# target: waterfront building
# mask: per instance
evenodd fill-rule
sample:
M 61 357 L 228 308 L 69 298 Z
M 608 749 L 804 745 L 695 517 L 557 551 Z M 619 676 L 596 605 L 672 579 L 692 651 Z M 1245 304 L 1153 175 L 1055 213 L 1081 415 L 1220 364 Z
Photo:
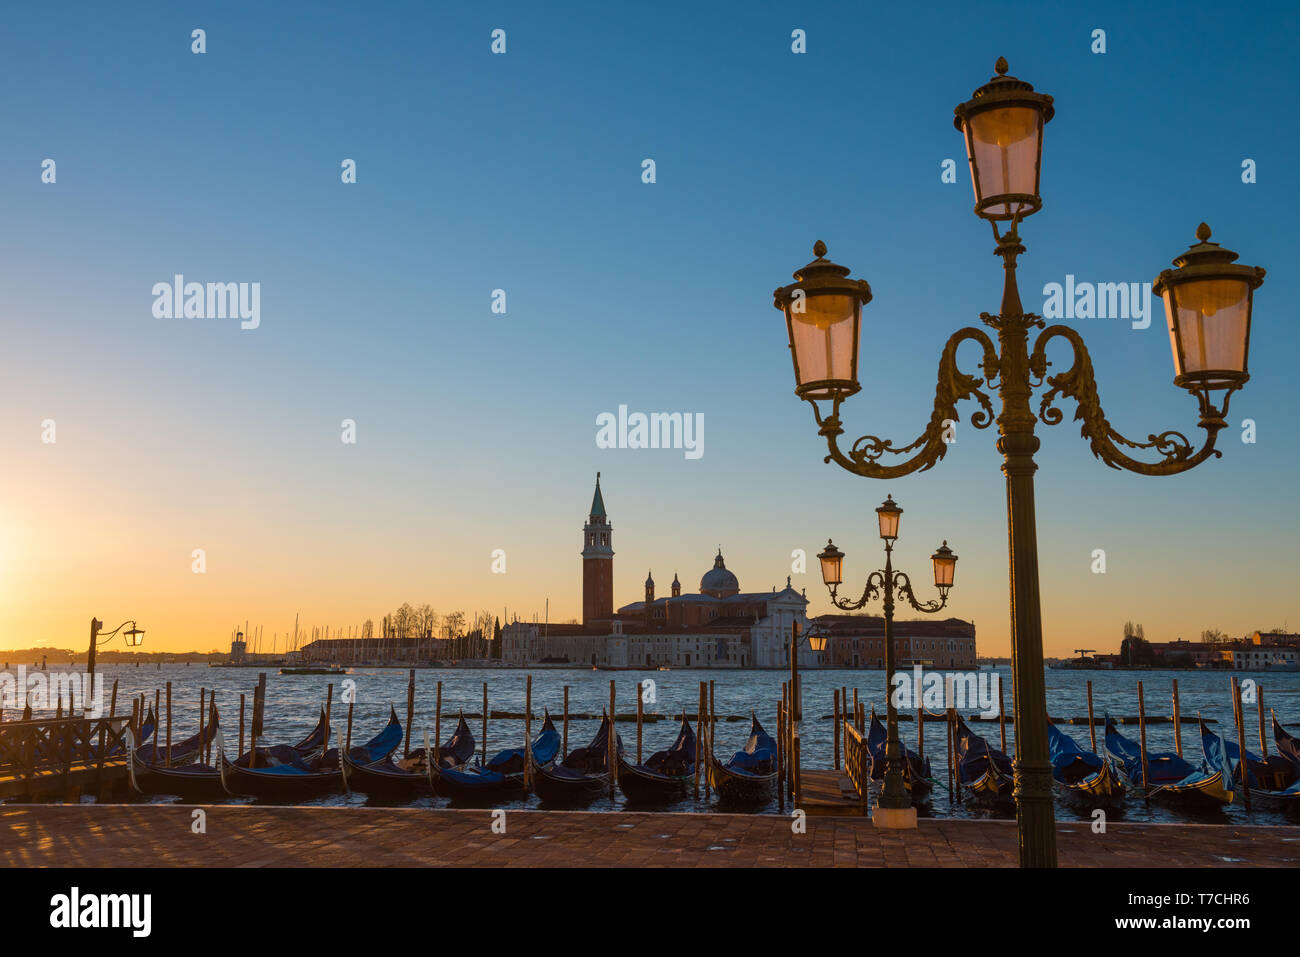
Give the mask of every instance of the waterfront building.
M 807 597 L 787 580 L 783 588 L 772 587 L 769 592 L 742 592 L 736 575 L 726 567 L 721 547 L 702 576 L 697 593 L 685 593 L 676 571 L 667 596 L 657 596 L 652 572 L 646 576 L 643 599 L 613 609 L 613 531 L 605 505 L 598 473 L 590 511 L 583 527 L 582 572 L 582 625 L 513 621 L 502 628 L 502 661 L 517 664 L 577 664 L 598 667 L 689 667 L 778 668 L 788 666 L 788 643 L 793 623 L 807 629 Z M 823 656 L 805 644 L 799 650 L 800 666 L 818 667 Z
M 957 618 L 945 619 L 895 620 L 893 625 L 897 668 L 909 668 L 915 665 L 947 669 L 973 669 L 977 667 L 974 623 Z M 830 666 L 875 669 L 885 667 L 884 617 L 855 614 L 829 614 L 813 618 L 811 624 L 828 636 L 827 662 Z

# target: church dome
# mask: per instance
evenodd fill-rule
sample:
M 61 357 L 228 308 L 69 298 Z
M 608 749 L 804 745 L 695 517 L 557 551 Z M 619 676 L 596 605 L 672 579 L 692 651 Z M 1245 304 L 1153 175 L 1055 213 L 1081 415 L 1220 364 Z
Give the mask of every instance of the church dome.
M 739 584 L 735 575 L 726 569 L 723 557 L 719 548 L 713 568 L 702 577 L 700 584 L 700 593 L 717 598 L 727 597 L 739 593 Z

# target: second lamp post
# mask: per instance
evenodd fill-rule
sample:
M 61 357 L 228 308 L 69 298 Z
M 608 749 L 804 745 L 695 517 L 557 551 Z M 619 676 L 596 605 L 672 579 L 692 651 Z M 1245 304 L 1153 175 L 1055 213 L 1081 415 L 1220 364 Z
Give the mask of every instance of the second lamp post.
M 837 591 L 842 581 L 843 552 L 828 540 L 827 548 L 819 554 L 823 578 L 835 606 L 845 610 L 858 610 L 875 598 L 883 596 L 887 716 L 887 734 L 883 791 L 871 818 L 878 828 L 916 828 L 916 813 L 904 781 L 904 759 L 899 737 L 894 678 L 897 662 L 893 630 L 893 614 L 896 594 L 917 611 L 932 615 L 946 607 L 948 593 L 953 584 L 957 556 L 948 548 L 946 540 L 932 556 L 935 584 L 941 596 L 937 601 L 919 602 L 914 595 L 909 576 L 892 567 L 892 547 L 898 536 L 902 509 L 889 497 L 877 510 L 880 536 L 885 544 L 885 568 L 870 573 L 861 599 L 856 601 L 838 598 Z

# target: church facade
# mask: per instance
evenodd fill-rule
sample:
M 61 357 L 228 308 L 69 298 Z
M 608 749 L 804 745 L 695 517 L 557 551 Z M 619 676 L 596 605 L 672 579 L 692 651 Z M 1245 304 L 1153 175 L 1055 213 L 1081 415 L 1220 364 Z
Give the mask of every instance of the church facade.
M 788 644 L 794 623 L 807 630 L 807 598 L 787 581 L 783 588 L 772 587 L 769 592 L 742 592 L 735 574 L 726 568 L 721 548 L 700 580 L 698 593 L 684 593 L 676 572 L 667 596 L 657 597 L 652 573 L 647 576 L 643 600 L 613 609 L 613 530 L 606 510 L 598 473 L 589 516 L 583 527 L 582 571 L 583 619 L 581 626 L 512 621 L 503 628 L 502 661 L 518 664 L 567 664 L 617 668 L 699 667 L 776 668 L 788 667 Z M 804 644 L 799 651 L 800 667 L 818 667 L 823 656 Z

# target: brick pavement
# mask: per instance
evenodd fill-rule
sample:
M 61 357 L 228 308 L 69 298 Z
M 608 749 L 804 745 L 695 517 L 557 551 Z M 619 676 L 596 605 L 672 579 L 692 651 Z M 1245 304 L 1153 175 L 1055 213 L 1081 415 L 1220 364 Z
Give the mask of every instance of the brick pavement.
M 771 815 L 605 812 L 507 811 L 505 835 L 491 832 L 491 811 L 414 808 L 275 807 L 231 805 L 205 806 L 207 834 L 191 833 L 193 807 L 178 805 L 0 805 L 0 864 L 11 867 L 52 866 L 79 867 L 231 867 L 464 866 L 497 867 L 606 866 L 665 867 L 857 866 L 964 867 L 1014 866 L 1018 852 L 1014 821 L 922 820 L 918 831 L 881 832 L 861 817 L 808 817 L 806 834 L 792 834 L 790 819 Z M 1300 827 L 1112 823 L 1104 835 L 1093 834 L 1086 823 L 1058 823 L 1060 864 L 1075 867 L 1168 867 L 1295 866 L 1300 860 Z

